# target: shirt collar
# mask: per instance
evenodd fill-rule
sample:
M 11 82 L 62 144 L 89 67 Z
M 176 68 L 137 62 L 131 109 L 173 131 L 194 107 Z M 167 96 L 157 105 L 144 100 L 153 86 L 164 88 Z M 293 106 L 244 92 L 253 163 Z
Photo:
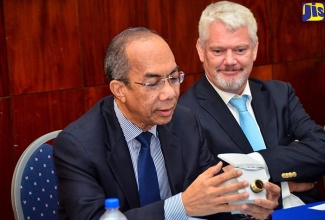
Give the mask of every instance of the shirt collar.
M 138 127 L 126 118 L 120 110 L 115 100 L 114 101 L 114 110 L 121 127 L 126 140 L 126 142 L 128 142 L 137 137 L 137 136 L 143 132 L 143 130 Z M 157 125 L 155 125 L 148 131 L 150 132 L 155 136 L 157 136 Z

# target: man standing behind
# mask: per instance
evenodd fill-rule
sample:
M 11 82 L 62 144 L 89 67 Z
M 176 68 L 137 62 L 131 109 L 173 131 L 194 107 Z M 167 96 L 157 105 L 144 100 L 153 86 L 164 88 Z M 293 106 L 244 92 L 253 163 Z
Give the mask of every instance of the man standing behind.
M 248 186 L 247 180 L 224 186 L 220 185 L 226 181 L 241 176 L 241 171 L 231 171 L 217 175 L 221 168 L 222 164 L 215 165 L 215 160 L 208 150 L 201 126 L 195 116 L 186 108 L 176 105 L 179 96 L 180 84 L 184 78 L 184 73 L 179 70 L 173 54 L 168 45 L 157 33 L 144 28 L 132 28 L 124 31 L 115 37 L 110 44 L 105 60 L 105 72 L 108 78 L 112 96 L 105 97 L 84 115 L 64 129 L 57 137 L 54 144 L 54 161 L 58 179 L 59 219 L 98 219 L 104 213 L 104 199 L 110 197 L 119 197 L 120 208 L 129 220 L 145 219 L 150 220 L 179 220 L 186 219 L 190 216 L 203 216 L 237 210 L 258 218 L 266 218 L 276 206 L 280 193 L 279 187 L 271 183 L 266 183 L 268 199 L 256 199 L 255 204 L 227 205 L 228 202 L 246 200 L 249 194 L 225 195 Z M 229 213 L 221 213 L 218 219 L 233 219 Z
M 251 11 L 242 5 L 226 1 L 211 4 L 203 11 L 199 23 L 199 38 L 196 45 L 199 56 L 206 74 L 190 88 L 180 99 L 179 103 L 191 109 L 199 118 L 205 132 L 210 150 L 216 158 L 219 153 L 240 153 L 249 154 L 256 159 L 266 163 L 272 181 L 281 184 L 283 203 L 284 207 L 290 207 L 303 204 L 300 199 L 289 193 L 296 193 L 305 203 L 314 202 L 320 199 L 312 183 L 316 181 L 325 173 L 325 133 L 322 128 L 314 123 L 304 110 L 291 85 L 287 83 L 273 80 L 263 81 L 256 79 L 248 79 L 258 52 L 257 23 Z

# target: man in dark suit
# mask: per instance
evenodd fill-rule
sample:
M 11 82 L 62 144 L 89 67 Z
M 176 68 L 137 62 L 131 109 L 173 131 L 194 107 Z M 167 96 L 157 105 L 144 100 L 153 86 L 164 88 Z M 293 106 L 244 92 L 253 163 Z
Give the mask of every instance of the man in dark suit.
M 248 192 L 228 195 L 249 186 L 246 180 L 224 186 L 220 185 L 241 175 L 241 171 L 234 170 L 217 175 L 222 167 L 222 163 L 217 164 L 207 147 L 205 138 L 197 118 L 186 108 L 176 105 L 179 94 L 179 84 L 184 80 L 184 74 L 179 70 L 169 46 L 159 35 L 145 28 L 132 28 L 124 31 L 115 37 L 108 48 L 105 60 L 105 72 L 110 82 L 110 88 L 113 95 L 102 99 L 87 113 L 64 129 L 57 137 L 54 144 L 54 161 L 58 178 L 59 212 L 60 219 L 98 219 L 104 213 L 104 198 L 117 197 L 120 202 L 120 208 L 129 220 L 134 219 L 186 219 L 190 216 L 205 216 L 217 213 L 218 219 L 231 219 L 235 217 L 226 212 L 238 210 L 245 214 L 260 218 L 266 218 L 277 205 L 280 194 L 280 188 L 272 183 L 265 183 L 268 199 L 256 199 L 254 204 L 246 204 L 228 205 L 228 202 L 247 200 Z M 144 148 L 148 149 L 148 141 L 150 142 L 149 157 L 144 156 Z M 150 174 L 147 180 L 141 177 Z M 144 186 L 151 188 L 143 191 Z M 147 166 L 141 166 L 146 160 Z M 147 142 L 142 139 L 145 135 Z
M 185 94 L 180 97 L 179 103 L 191 109 L 198 117 L 203 127 L 207 140 L 209 149 L 215 157 L 222 153 L 238 153 L 249 154 L 256 159 L 266 163 L 272 181 L 282 186 L 283 207 L 290 207 L 306 203 L 318 201 L 320 198 L 314 188 L 314 184 L 325 172 L 325 133 L 321 126 L 316 125 L 305 112 L 291 85 L 287 83 L 273 80 L 265 81 L 249 78 L 258 51 L 257 25 L 254 16 L 246 7 L 230 2 L 219 2 L 210 5 L 203 11 L 199 24 L 199 37 L 196 47 L 205 71 L 205 75 L 193 85 Z M 239 112 L 231 102 L 232 98 L 242 98 L 247 96 L 246 105 L 248 111 L 258 127 L 258 133 L 262 135 L 262 150 L 254 152 L 252 145 L 241 128 L 240 116 Z M 297 194 L 301 199 L 289 193 Z

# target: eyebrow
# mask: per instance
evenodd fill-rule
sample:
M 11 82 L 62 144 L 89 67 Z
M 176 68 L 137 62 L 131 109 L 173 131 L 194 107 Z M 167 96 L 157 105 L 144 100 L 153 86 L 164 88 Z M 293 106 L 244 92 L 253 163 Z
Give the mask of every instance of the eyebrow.
M 149 72 L 145 74 L 144 77 L 147 78 L 159 78 L 163 77 L 161 74 Z M 180 66 L 176 66 L 167 76 L 168 76 L 178 71 L 179 67 Z
M 233 48 L 240 48 L 244 47 L 245 48 L 249 48 L 251 46 L 247 44 L 242 44 L 244 45 L 239 45 Z
M 212 50 L 219 49 L 229 49 L 228 47 L 220 46 L 216 45 L 214 46 L 210 46 L 211 51 Z M 230 49 L 234 49 L 243 47 L 248 48 L 251 46 L 248 44 L 239 44 L 241 45 L 237 45 L 231 48 Z

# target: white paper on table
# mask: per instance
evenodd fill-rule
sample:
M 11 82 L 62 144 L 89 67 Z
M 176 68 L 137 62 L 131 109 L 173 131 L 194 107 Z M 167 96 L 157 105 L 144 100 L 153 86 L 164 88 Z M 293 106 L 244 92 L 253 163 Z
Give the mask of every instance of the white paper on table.
M 310 207 L 308 208 L 311 209 L 315 210 L 324 211 L 325 209 L 325 203 L 323 204 L 322 204 Z

